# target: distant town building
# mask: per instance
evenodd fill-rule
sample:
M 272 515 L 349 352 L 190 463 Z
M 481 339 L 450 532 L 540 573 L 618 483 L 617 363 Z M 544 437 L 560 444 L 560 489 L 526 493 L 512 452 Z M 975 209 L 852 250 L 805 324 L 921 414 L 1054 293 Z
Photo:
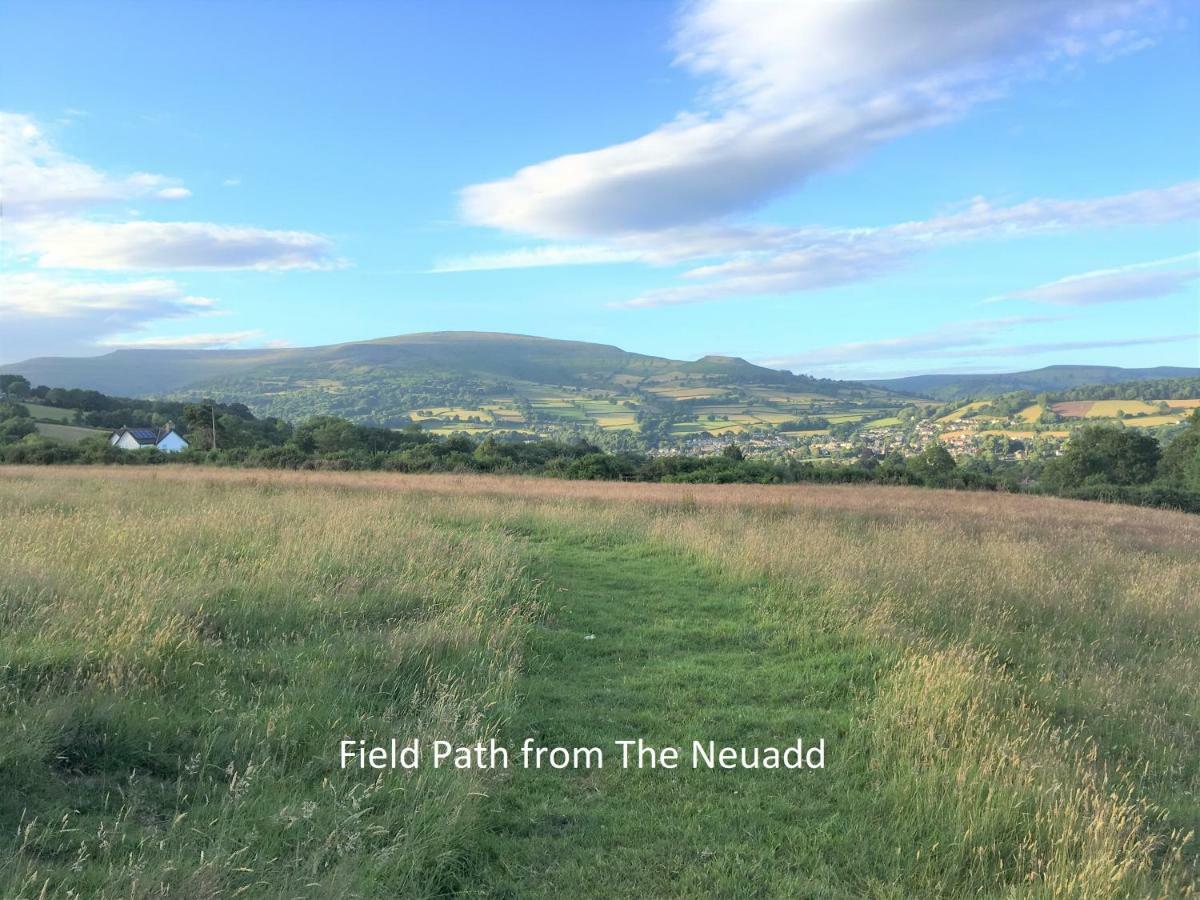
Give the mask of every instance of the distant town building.
M 167 452 L 177 452 L 188 448 L 188 442 L 177 433 L 171 421 L 161 428 L 145 427 L 123 427 L 110 434 L 109 444 L 121 449 L 130 450 L 153 448 Z

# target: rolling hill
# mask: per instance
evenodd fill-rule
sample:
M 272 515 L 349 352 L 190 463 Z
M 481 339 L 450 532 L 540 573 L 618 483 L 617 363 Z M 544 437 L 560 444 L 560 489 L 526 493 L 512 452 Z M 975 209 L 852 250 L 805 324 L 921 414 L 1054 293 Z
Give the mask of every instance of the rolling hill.
M 1051 392 L 1087 385 L 1112 384 L 1132 381 L 1200 376 L 1200 368 L 1163 366 L 1147 368 L 1126 368 L 1111 366 L 1056 365 L 1030 371 L 999 374 L 928 374 L 889 379 L 870 380 L 865 383 L 892 391 L 947 401 L 989 397 L 1016 391 Z
M 614 346 L 509 334 L 466 332 L 439 332 L 388 337 L 369 341 L 306 348 L 227 350 L 132 349 L 87 358 L 47 357 L 1 366 L 0 371 L 23 374 L 33 383 L 62 387 L 82 387 L 125 396 L 201 391 L 218 384 L 259 379 L 268 384 L 285 379 L 320 378 L 363 371 L 449 374 L 581 387 L 608 387 L 633 380 L 726 376 L 765 383 L 810 385 L 814 380 L 756 366 L 740 358 L 708 356 L 692 363 L 626 352 Z
M 809 413 L 854 410 L 864 416 L 897 407 L 900 398 L 880 388 L 808 377 L 758 366 L 737 357 L 707 356 L 695 361 L 681 361 L 627 352 L 614 346 L 518 335 L 471 332 L 436 332 L 317 347 L 255 350 L 120 350 L 92 358 L 42 358 L 0 367 L 0 371 L 22 374 L 35 384 L 92 389 L 119 396 L 193 398 L 206 396 L 245 403 L 257 413 L 295 419 L 323 413 L 386 425 L 439 419 L 463 428 L 523 427 L 549 423 L 632 427 L 637 416 L 680 403 L 708 402 L 694 428 L 733 429 L 760 422 L 769 424 Z

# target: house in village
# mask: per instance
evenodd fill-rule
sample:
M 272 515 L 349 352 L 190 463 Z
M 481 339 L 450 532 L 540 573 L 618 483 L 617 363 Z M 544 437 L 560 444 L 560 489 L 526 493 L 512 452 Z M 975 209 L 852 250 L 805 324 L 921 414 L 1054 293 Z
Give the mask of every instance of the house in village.
M 161 428 L 145 427 L 123 427 L 110 434 L 109 444 L 120 449 L 133 450 L 147 448 L 154 448 L 167 452 L 177 452 L 185 449 L 189 446 L 187 441 L 176 432 L 174 423 L 169 422 Z

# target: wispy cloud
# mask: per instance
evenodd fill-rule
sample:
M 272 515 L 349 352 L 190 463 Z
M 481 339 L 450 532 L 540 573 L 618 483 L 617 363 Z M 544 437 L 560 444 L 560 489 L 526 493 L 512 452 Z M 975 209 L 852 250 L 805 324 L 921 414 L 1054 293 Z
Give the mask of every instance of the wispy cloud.
M 1003 93 L 1008 85 L 1065 60 L 1106 53 L 1141 40 L 1158 25 L 1151 3 L 1122 0 L 1015 0 L 999 8 L 977 3 L 921 4 L 884 0 L 849 3 L 755 3 L 750 9 L 740 0 L 706 0 L 687 6 L 676 35 L 676 64 L 711 82 L 698 107 L 638 139 L 593 151 L 564 156 L 523 168 L 509 178 L 468 187 L 462 191 L 462 208 L 467 221 L 551 239 L 600 238 L 711 221 L 756 207 L 809 177 L 899 136 L 956 118 L 974 105 Z
M 0 275 L 0 360 L 9 361 L 41 355 L 94 352 L 111 335 L 138 331 L 160 321 L 209 316 L 219 311 L 212 299 L 190 295 L 174 281 L 158 278 L 119 282 L 70 280 L 33 273 Z
M 115 337 L 98 341 L 96 345 L 112 349 L 218 349 L 235 347 L 261 337 L 263 332 L 255 330 L 233 332 L 188 334 L 180 336 L 127 338 Z
M 884 359 L 938 356 L 970 349 L 973 353 L 978 348 L 987 344 L 996 336 L 1023 325 L 1053 321 L 1055 317 L 1039 316 L 1019 316 L 967 321 L 949 324 L 915 334 L 864 342 L 850 342 L 818 348 L 792 355 L 760 361 L 762 365 L 778 368 L 824 367 Z
M 1092 271 L 1063 278 L 1031 288 L 992 298 L 988 302 L 1008 300 L 1025 300 L 1039 303 L 1068 306 L 1084 306 L 1106 303 L 1156 299 L 1177 294 L 1193 281 L 1200 278 L 1200 253 L 1191 253 L 1164 259 Z M 1181 268 L 1180 263 L 1191 263 Z
M 0 111 L 0 180 L 4 193 L 5 216 L 11 221 L 34 216 L 76 211 L 105 203 L 147 197 L 171 200 L 190 196 L 190 192 L 175 179 L 163 175 L 140 172 L 123 175 L 105 173 L 60 151 L 34 119 L 22 114 Z
M 17 114 L 0 112 L 0 181 L 3 185 L 6 220 L 5 239 L 19 255 L 30 257 L 39 267 L 101 270 L 230 269 L 268 269 L 327 268 L 336 264 L 330 241 L 322 236 L 303 231 L 285 231 L 202 222 L 131 221 L 117 222 L 84 217 L 88 211 L 108 203 L 140 197 L 169 201 L 186 200 L 192 193 L 175 179 L 143 173 L 116 178 L 60 151 L 30 117 Z
M 492 254 L 480 254 L 441 260 L 429 271 L 438 273 L 638 261 L 656 266 L 697 260 L 706 263 L 683 271 L 684 284 L 660 289 L 610 305 L 631 308 L 684 304 L 723 299 L 816 290 L 878 278 L 904 267 L 924 252 L 954 243 L 1015 238 L 1075 230 L 1158 224 L 1200 218 L 1200 182 L 1185 182 L 1167 187 L 1085 199 L 1038 198 L 1003 207 L 976 196 L 961 211 L 882 227 L 846 228 L 701 225 L 652 233 L 617 235 L 605 244 L 545 245 Z
M 1089 199 L 1034 199 L 1010 206 L 996 206 L 978 197 L 964 211 L 876 228 L 768 230 L 757 243 L 753 233 L 745 233 L 743 249 L 724 262 L 697 267 L 684 272 L 684 278 L 695 283 L 656 290 L 614 305 L 629 307 L 662 306 L 728 298 L 819 289 L 879 277 L 904 266 L 920 254 L 941 246 L 970 241 L 1004 239 L 1082 229 L 1100 229 L 1136 224 L 1152 224 L 1200 218 L 1200 182 L 1186 182 L 1168 187 Z
M 430 268 L 429 273 L 443 273 L 516 269 L 553 266 L 628 262 L 640 260 L 644 256 L 636 251 L 595 245 L 550 245 L 495 253 L 466 255 L 439 260 Z
M 137 221 L 118 223 L 63 218 L 24 224 L 11 230 L 11 239 L 17 251 L 34 257 L 40 267 L 102 270 L 233 269 L 273 270 L 330 268 L 338 264 L 329 239 L 307 232 L 273 230 L 199 222 Z
M 1014 316 L 953 323 L 913 334 L 871 341 L 843 343 L 758 361 L 761 365 L 836 377 L 874 377 L 881 364 L 908 360 L 919 361 L 924 372 L 934 368 L 938 370 L 957 369 L 975 359 L 1051 355 L 1084 350 L 1180 343 L 1197 340 L 1200 336 L 1192 333 L 1053 341 L 1013 342 L 1010 335 L 1028 325 L 1056 321 L 1061 317 L 1047 316 Z M 999 342 L 1004 336 L 1010 336 L 1009 342 Z M 865 368 L 873 370 L 871 375 L 866 374 Z
M 811 227 L 796 229 L 731 226 L 729 218 L 754 209 L 819 173 L 907 133 L 945 123 L 1024 81 L 1087 58 L 1106 59 L 1146 46 L 1167 20 L 1163 6 L 1151 0 L 1015 0 L 998 9 L 979 3 L 917 4 L 892 0 L 864 0 L 854 3 L 745 3 L 738 0 L 702 0 L 684 7 L 675 38 L 676 63 L 709 84 L 693 108 L 638 139 L 529 165 L 506 179 L 465 187 L 460 196 L 465 221 L 560 243 L 439 264 L 435 271 L 639 260 L 649 263 L 709 260 L 685 275 L 691 283 L 655 291 L 615 305 L 642 307 L 822 288 L 886 274 L 937 243 L 1105 225 L 1175 220 L 1200 208 L 1198 184 L 1090 200 L 1039 200 L 998 208 L 979 198 L 963 212 L 882 228 L 852 230 Z
M 1168 222 L 1200 216 L 1200 181 L 1092 199 L 1036 199 L 1003 207 L 977 197 L 962 211 L 889 226 L 855 229 L 736 226 L 729 220 L 801 185 L 812 174 L 840 165 L 906 133 L 944 123 L 1028 80 L 1088 58 L 1104 60 L 1147 46 L 1167 21 L 1166 6 L 1152 0 L 1017 0 L 1000 9 L 977 3 L 916 4 L 894 0 L 864 0 L 854 3 L 755 3 L 750 11 L 740 0 L 704 0 L 684 7 L 675 36 L 676 63 L 709 84 L 694 108 L 636 140 L 529 165 L 506 179 L 465 187 L 460 196 L 465 221 L 551 241 L 546 245 L 440 261 L 432 272 L 638 261 L 649 264 L 702 263 L 684 273 L 685 283 L 610 304 L 636 308 L 815 290 L 887 275 L 932 247 L 958 242 L 1097 227 Z
M 187 296 L 175 282 L 164 279 L 147 279 L 131 282 L 78 282 L 26 273 L 0 276 L 0 310 L 6 317 L 31 316 L 59 319 L 95 312 L 107 315 L 128 314 L 149 319 L 192 315 L 212 309 L 213 301 L 206 298 Z

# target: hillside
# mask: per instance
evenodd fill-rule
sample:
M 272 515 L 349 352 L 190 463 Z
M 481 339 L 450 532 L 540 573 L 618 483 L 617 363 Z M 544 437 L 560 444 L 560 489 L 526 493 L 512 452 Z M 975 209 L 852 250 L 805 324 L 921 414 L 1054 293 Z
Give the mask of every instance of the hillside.
M 193 398 L 212 396 L 219 400 L 243 402 L 256 413 L 296 420 L 319 414 L 340 415 L 355 421 L 395 426 L 414 421 L 466 430 L 527 429 L 557 425 L 636 430 L 649 417 L 695 430 L 737 430 L 754 425 L 770 426 L 816 412 L 849 414 L 854 418 L 888 414 L 901 400 L 883 389 L 801 376 L 757 366 L 737 357 L 707 356 L 695 361 L 681 361 L 627 352 L 614 346 L 517 335 L 470 332 L 437 332 L 318 347 L 244 351 L 214 350 L 121 350 L 93 358 L 40 358 L 0 367 L 0 372 L 19 373 L 38 385 L 92 389 L 119 396 Z M 694 419 L 679 420 L 680 403 L 698 405 Z
M 332 374 L 436 373 L 584 387 L 607 387 L 633 379 L 729 375 L 776 383 L 792 382 L 796 376 L 755 366 L 738 358 L 707 357 L 692 363 L 626 352 L 614 346 L 518 335 L 469 332 L 439 332 L 388 337 L 368 341 L 304 348 L 250 350 L 120 349 L 94 358 L 46 357 L 0 366 L 0 372 L 23 374 L 33 383 L 59 387 L 81 387 L 121 396 L 137 396 L 202 390 L 213 384 L 261 380 L 267 385 L 302 382 L 308 378 L 326 378 Z
M 928 374 L 889 379 L 877 379 L 864 382 L 874 386 L 911 395 L 948 401 L 961 399 L 984 398 L 1017 391 L 1046 392 L 1060 391 L 1084 385 L 1112 384 L 1130 381 L 1200 376 L 1200 368 L 1164 366 L 1147 368 L 1126 368 L 1110 366 L 1054 365 L 1024 372 L 985 374 Z

